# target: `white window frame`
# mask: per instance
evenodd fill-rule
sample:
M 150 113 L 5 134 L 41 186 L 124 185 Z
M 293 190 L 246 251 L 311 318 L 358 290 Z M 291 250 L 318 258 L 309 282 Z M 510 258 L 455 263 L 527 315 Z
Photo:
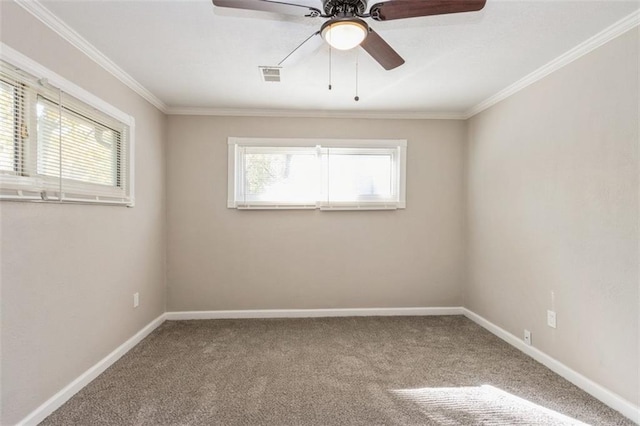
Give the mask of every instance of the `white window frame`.
M 135 206 L 135 118 L 129 115 L 14 49 L 0 42 L 0 59 L 25 72 L 37 78 L 45 79 L 48 85 L 52 86 L 75 99 L 125 125 L 127 129 L 126 159 L 128 163 L 126 167 L 127 175 L 127 191 L 121 195 L 114 196 L 113 192 L 103 186 L 87 182 L 73 182 L 64 180 L 63 194 L 56 193 L 60 188 L 58 178 L 52 178 L 45 176 L 18 176 L 7 174 L 0 174 L 0 200 L 21 201 L 53 201 L 47 198 L 49 193 L 54 197 L 53 202 L 64 203 L 78 203 Z M 34 146 L 29 148 L 33 155 Z
M 239 209 L 318 209 L 327 211 L 344 210 L 393 210 L 406 208 L 406 163 L 407 141 L 400 139 L 317 139 L 295 138 L 262 138 L 228 137 L 228 194 L 227 207 Z M 240 153 L 241 149 L 247 147 L 260 147 L 302 149 L 314 148 L 319 156 L 322 151 L 329 149 L 352 150 L 356 152 L 368 149 L 377 152 L 386 149 L 396 158 L 393 164 L 397 168 L 392 172 L 395 176 L 393 187 L 397 195 L 397 200 L 360 200 L 351 202 L 328 202 L 320 199 L 307 203 L 290 203 L 256 202 L 244 203 L 237 199 L 238 189 L 242 184 L 241 174 L 243 157 Z

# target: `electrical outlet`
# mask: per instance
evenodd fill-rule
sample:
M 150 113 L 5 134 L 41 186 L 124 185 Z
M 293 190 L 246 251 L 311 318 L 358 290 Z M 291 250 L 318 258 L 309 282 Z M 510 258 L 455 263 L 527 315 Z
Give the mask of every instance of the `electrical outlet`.
M 525 344 L 531 346 L 531 333 L 530 331 L 525 329 L 524 332 L 524 340 Z
M 555 329 L 557 324 L 556 323 L 556 313 L 555 311 L 547 310 L 547 325 L 550 327 Z
M 139 293 L 137 292 L 133 294 L 133 307 L 136 308 L 139 306 Z

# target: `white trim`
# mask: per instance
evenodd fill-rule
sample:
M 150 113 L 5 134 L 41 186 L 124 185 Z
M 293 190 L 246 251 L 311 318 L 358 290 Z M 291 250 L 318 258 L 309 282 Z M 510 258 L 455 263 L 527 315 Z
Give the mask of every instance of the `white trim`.
M 0 58 L 5 61 L 37 78 L 45 78 L 49 84 L 57 88 L 83 102 L 120 121 L 130 126 L 136 120 L 130 115 L 113 106 L 95 95 L 49 69 L 18 51 L 0 42 Z
M 336 139 L 314 138 L 271 138 L 237 137 L 228 137 L 228 186 L 227 208 L 263 210 L 288 209 L 319 209 L 324 211 L 339 210 L 394 210 L 406 208 L 406 155 L 408 143 L 406 139 Z M 318 192 L 315 199 L 287 203 L 282 200 L 274 201 L 245 201 L 243 195 L 245 190 L 243 185 L 244 173 L 245 148 L 251 148 L 257 150 L 264 150 L 269 153 L 280 152 L 298 152 L 310 155 L 315 155 L 318 165 L 317 183 L 319 188 L 327 179 L 326 171 L 321 171 L 320 162 L 322 157 L 331 155 L 328 150 L 340 148 L 341 152 L 376 153 L 383 153 L 391 156 L 392 166 L 391 174 L 394 180 L 392 190 L 393 196 L 386 199 L 381 197 L 376 199 L 361 199 L 344 202 L 330 201 L 322 198 L 322 194 Z
M 48 85 L 60 90 L 92 108 L 123 124 L 127 129 L 127 156 L 128 160 L 127 169 L 127 194 L 110 191 L 106 193 L 89 184 L 83 183 L 68 192 L 72 194 L 68 201 L 75 202 L 80 201 L 84 203 L 100 203 L 98 196 L 105 196 L 109 199 L 107 204 L 134 206 L 135 164 L 135 118 L 105 101 L 93 94 L 16 50 L 8 46 L 0 41 L 0 59 L 38 79 L 42 78 L 46 79 Z M 20 177 L 16 178 L 5 176 L 0 176 L 0 182 L 11 189 L 27 185 L 26 189 L 40 190 L 44 188 L 39 184 L 33 188 L 34 177 Z M 15 201 L 31 201 L 32 197 L 23 198 L 20 193 L 14 194 L 2 194 L 0 198 Z M 90 195 L 82 200 L 73 199 L 81 195 Z M 120 195 L 125 196 L 119 201 Z
M 328 110 L 288 110 L 266 109 L 216 108 L 195 107 L 168 107 L 165 114 L 174 115 L 213 116 L 257 117 L 315 118 L 346 118 L 379 119 L 399 119 L 422 120 L 426 119 L 441 120 L 463 120 L 467 118 L 465 114 L 461 113 L 441 113 L 410 111 L 403 112 L 393 111 L 350 111 Z
M 294 309 L 248 310 L 195 311 L 167 312 L 162 314 L 104 358 L 94 365 L 20 421 L 16 426 L 27 426 L 36 425 L 57 409 L 146 337 L 166 320 L 242 319 L 259 318 L 303 318 L 369 316 L 420 316 L 463 315 L 477 324 L 547 367 L 559 375 L 635 422 L 640 423 L 640 407 L 630 402 L 561 363 L 533 346 L 529 346 L 512 334 L 475 313 L 463 307 L 411 307 L 407 308 L 364 308 L 342 309 Z
M 635 422 L 640 424 L 640 407 L 609 390 L 584 376 L 538 349 L 533 346 L 526 345 L 522 340 L 507 331 L 468 309 L 462 308 L 463 315 L 489 331 L 509 344 L 513 346 L 567 380 L 607 405 Z
M 228 145 L 233 146 L 238 145 L 242 146 L 289 147 L 314 147 L 319 146 L 333 148 L 348 146 L 349 148 L 356 147 L 392 148 L 401 147 L 407 148 L 407 139 L 344 139 L 322 138 L 269 138 L 247 137 L 236 137 L 230 136 L 228 139 Z
M 129 177 L 128 175 L 129 195 L 129 201 L 127 207 L 135 207 L 135 151 L 135 119 L 132 119 L 129 125 L 129 145 L 129 160 L 128 169 Z
M 318 202 L 316 208 L 322 211 L 351 211 L 384 210 L 396 210 L 406 208 L 406 203 L 397 202 L 399 203 L 372 202 L 360 204 L 356 203 L 348 202 L 343 203 L 339 202 L 334 202 L 328 203 L 322 202 Z
M 36 425 L 42 421 L 62 405 L 119 359 L 165 321 L 165 314 L 162 314 L 154 320 L 108 355 L 86 371 L 42 404 L 19 422 L 16 426 L 27 426 Z
M 392 111 L 342 111 L 320 110 L 290 110 L 198 107 L 170 107 L 143 86 L 74 30 L 45 7 L 37 0 L 14 0 L 23 8 L 114 76 L 165 114 L 175 115 L 254 117 L 290 117 L 313 118 L 353 118 L 376 119 L 419 119 L 466 120 L 536 82 L 640 24 L 640 10 L 634 12 L 538 69 L 464 112 L 431 112 L 409 111 L 404 112 Z
M 428 316 L 451 315 L 462 315 L 463 311 L 463 307 L 408 307 L 406 308 L 357 308 L 345 309 L 341 308 L 333 309 L 280 309 L 258 310 L 233 310 L 199 311 L 166 312 L 166 320 L 193 320 L 216 319 L 240 319 L 263 318 L 301 318 L 334 317 L 373 316 Z
M 238 156 L 237 150 L 238 148 L 237 144 L 232 144 L 231 142 L 232 138 L 228 138 L 228 148 L 227 189 L 227 208 L 234 208 L 238 206 L 235 200 L 236 168 L 236 163 Z
M 476 105 L 463 114 L 464 119 L 468 119 L 518 92 L 585 55 L 626 32 L 640 24 L 640 10 L 638 10 L 622 19 L 573 48 L 521 79 L 490 97 Z
M 317 204 L 271 204 L 243 203 L 230 204 L 229 208 L 235 208 L 239 210 L 313 210 L 317 209 Z
M 166 113 L 167 109 L 166 104 L 138 82 L 115 63 L 79 34 L 45 7 L 37 0 L 15 0 L 16 3 L 43 23 L 65 40 L 71 44 L 127 86 L 161 111 Z

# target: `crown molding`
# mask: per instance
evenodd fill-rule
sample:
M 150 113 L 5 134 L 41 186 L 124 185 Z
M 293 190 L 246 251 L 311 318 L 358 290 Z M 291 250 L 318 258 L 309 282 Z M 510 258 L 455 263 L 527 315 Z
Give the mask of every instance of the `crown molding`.
M 461 120 L 466 118 L 464 114 L 456 113 L 403 112 L 395 111 L 356 111 L 322 110 L 288 110 L 266 109 L 222 108 L 175 107 L 169 107 L 165 113 L 172 115 L 218 116 L 257 117 L 277 117 L 300 118 L 349 118 L 372 119 L 418 119 Z
M 594 50 L 635 27 L 640 25 L 640 9 L 628 15 L 610 26 L 533 72 L 478 104 L 470 109 L 463 115 L 466 120 L 518 92 L 565 66 Z
M 39 0 L 15 0 L 16 3 L 43 23 L 48 27 L 91 59 L 127 86 L 161 111 L 166 113 L 167 108 L 166 104 L 143 86 L 89 42 L 45 7 L 41 4 Z
M 294 110 L 190 107 L 170 107 L 123 70 L 95 47 L 41 4 L 39 0 L 13 0 L 19 5 L 114 76 L 165 114 L 175 115 L 222 116 L 257 117 L 341 118 L 382 119 L 425 119 L 466 120 L 520 91 L 635 27 L 640 25 L 640 9 L 634 12 L 526 76 L 462 113 L 439 113 L 412 111 L 362 111 Z

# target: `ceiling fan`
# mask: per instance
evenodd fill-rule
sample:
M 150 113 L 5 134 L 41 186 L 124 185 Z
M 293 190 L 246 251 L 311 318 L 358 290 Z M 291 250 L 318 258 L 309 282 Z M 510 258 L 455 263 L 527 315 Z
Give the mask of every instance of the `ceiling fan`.
M 304 5 L 267 0 L 212 0 L 214 5 L 220 7 L 261 11 L 314 18 L 330 18 L 322 24 L 320 29 L 310 37 L 320 34 L 324 40 L 336 49 L 345 50 L 360 46 L 384 68 L 390 70 L 402 65 L 405 61 L 388 43 L 361 18 L 370 18 L 377 21 L 385 21 L 415 17 L 475 11 L 479 11 L 485 6 L 486 0 L 390 0 L 372 5 L 367 13 L 367 0 L 322 0 L 322 10 Z

